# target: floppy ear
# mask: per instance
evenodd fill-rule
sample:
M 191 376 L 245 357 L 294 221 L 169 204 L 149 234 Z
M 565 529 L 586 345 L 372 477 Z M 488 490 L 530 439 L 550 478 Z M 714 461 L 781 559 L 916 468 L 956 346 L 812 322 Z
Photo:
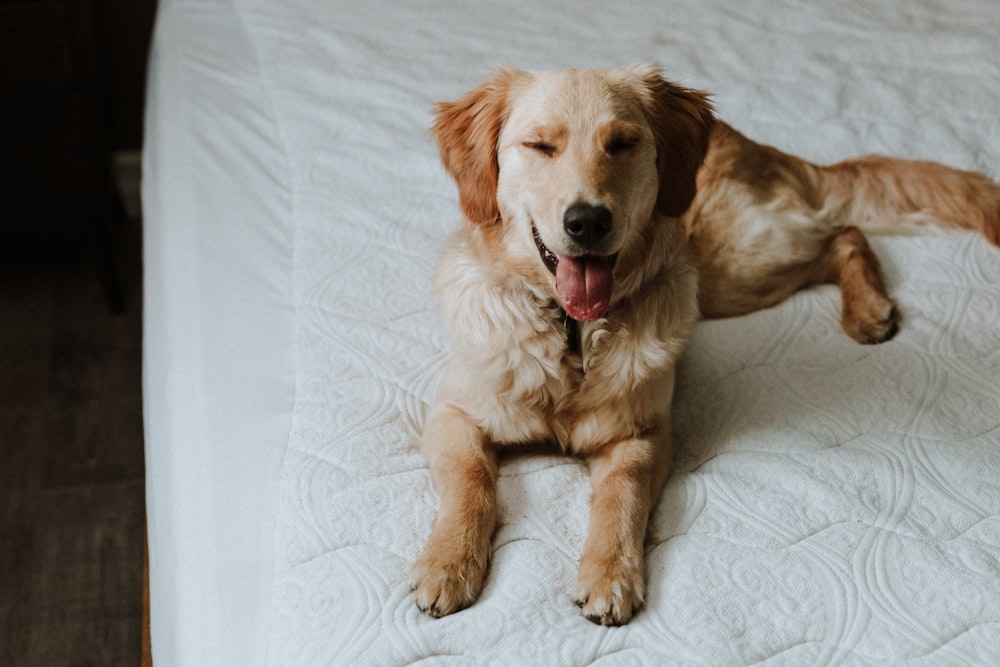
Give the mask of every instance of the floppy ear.
M 475 224 L 486 224 L 496 221 L 500 214 L 496 199 L 498 178 L 497 142 L 507 111 L 507 99 L 510 86 L 517 72 L 509 70 L 498 70 L 492 79 L 478 86 L 456 101 L 436 104 L 436 120 L 431 131 L 437 142 L 443 163 L 458 185 L 460 205 L 467 219 Z
M 656 207 L 657 211 L 664 215 L 675 217 L 684 213 L 692 203 L 696 192 L 696 176 L 707 152 L 711 127 L 714 123 L 713 109 L 706 93 L 680 87 L 663 79 L 658 69 L 647 69 L 642 73 L 647 92 L 647 114 L 656 140 L 657 162 L 660 184 Z

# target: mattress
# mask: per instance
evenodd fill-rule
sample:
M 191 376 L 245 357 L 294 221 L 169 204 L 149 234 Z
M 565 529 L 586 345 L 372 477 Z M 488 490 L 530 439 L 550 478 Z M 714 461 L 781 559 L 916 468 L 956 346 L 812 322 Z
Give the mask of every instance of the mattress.
M 749 136 L 821 163 L 871 151 L 936 160 L 1000 177 L 1000 5 L 990 0 L 843 1 L 807 0 L 590 0 L 392 3 L 297 0 L 161 0 L 150 66 L 144 163 L 145 303 L 144 389 L 153 656 L 158 665 L 888 665 L 987 665 L 1000 652 L 1000 251 L 970 233 L 872 239 L 903 317 L 900 334 L 881 346 L 859 346 L 840 331 L 837 289 L 821 286 L 749 317 L 699 322 L 682 360 L 674 405 L 677 470 L 665 488 L 649 530 L 647 606 L 624 628 L 599 628 L 579 616 L 570 595 L 587 523 L 589 484 L 581 462 L 545 453 L 504 461 L 499 484 L 499 522 L 485 591 L 470 609 L 436 621 L 416 610 L 406 575 L 429 535 L 438 500 L 416 443 L 450 349 L 430 291 L 432 266 L 459 217 L 456 189 L 441 167 L 428 132 L 433 101 L 454 99 L 502 63 L 529 69 L 656 62 L 678 83 L 711 91 L 720 115 Z

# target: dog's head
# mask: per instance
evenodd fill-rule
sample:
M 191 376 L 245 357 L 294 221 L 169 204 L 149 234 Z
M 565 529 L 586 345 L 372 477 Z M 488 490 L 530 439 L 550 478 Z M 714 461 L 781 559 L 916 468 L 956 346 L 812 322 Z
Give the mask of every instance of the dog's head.
M 462 210 L 470 223 L 496 229 L 507 252 L 519 260 L 530 260 L 548 269 L 559 302 L 571 317 L 578 320 L 602 318 L 612 301 L 616 258 L 644 240 L 644 229 L 686 212 L 695 195 L 696 175 L 707 150 L 712 111 L 706 95 L 665 82 L 657 68 L 646 66 L 611 70 L 560 70 L 537 73 L 503 69 L 455 102 L 438 104 L 434 132 L 445 166 L 457 182 Z

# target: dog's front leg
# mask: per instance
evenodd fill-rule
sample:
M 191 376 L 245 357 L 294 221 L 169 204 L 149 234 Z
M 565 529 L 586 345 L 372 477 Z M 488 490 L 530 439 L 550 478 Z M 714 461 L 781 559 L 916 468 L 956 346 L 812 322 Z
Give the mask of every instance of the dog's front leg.
M 429 464 L 440 502 L 437 518 L 426 548 L 411 570 L 411 579 L 417 606 L 430 616 L 439 617 L 458 611 L 474 602 L 481 590 L 491 550 L 491 539 L 496 520 L 496 485 L 498 466 L 496 453 L 486 440 L 482 431 L 463 410 L 453 405 L 440 402 L 432 411 L 421 440 L 421 447 Z
M 650 513 L 660 495 L 672 462 L 669 436 L 659 434 L 655 437 L 625 440 L 605 447 L 588 458 L 593 494 L 588 538 L 583 549 L 574 598 L 584 616 L 593 622 L 607 626 L 626 624 L 643 603 L 645 594 L 644 541 Z

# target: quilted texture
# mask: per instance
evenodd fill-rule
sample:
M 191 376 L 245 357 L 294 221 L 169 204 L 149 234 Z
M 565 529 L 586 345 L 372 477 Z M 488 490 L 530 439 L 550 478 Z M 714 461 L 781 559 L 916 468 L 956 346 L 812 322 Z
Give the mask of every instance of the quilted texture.
M 536 664 L 548 665 L 990 664 L 1000 652 L 1000 254 L 972 234 L 875 240 L 888 282 L 905 318 L 898 338 L 877 348 L 856 345 L 839 330 L 837 290 L 821 287 L 752 317 L 700 323 L 683 359 L 675 405 L 678 465 L 652 521 L 647 552 L 649 592 L 645 609 L 626 628 L 598 628 L 579 616 L 569 597 L 586 529 L 589 488 L 582 464 L 542 453 L 505 461 L 499 486 L 500 522 L 485 591 L 471 609 L 436 621 L 416 611 L 406 575 L 431 530 L 437 499 L 416 442 L 449 348 L 430 293 L 431 268 L 458 215 L 455 190 L 441 168 L 427 133 L 432 101 L 457 97 L 498 63 L 537 68 L 658 62 L 683 84 L 712 90 L 721 115 L 750 136 L 821 162 L 870 151 L 936 159 L 998 175 L 1000 86 L 995 42 L 1000 13 L 990 0 L 925 0 L 919 3 L 691 0 L 650 2 L 365 3 L 249 0 L 238 4 L 239 20 L 254 44 L 286 153 L 293 196 L 296 394 L 290 443 L 284 458 L 275 531 L 275 574 L 267 661 L 273 665 Z

